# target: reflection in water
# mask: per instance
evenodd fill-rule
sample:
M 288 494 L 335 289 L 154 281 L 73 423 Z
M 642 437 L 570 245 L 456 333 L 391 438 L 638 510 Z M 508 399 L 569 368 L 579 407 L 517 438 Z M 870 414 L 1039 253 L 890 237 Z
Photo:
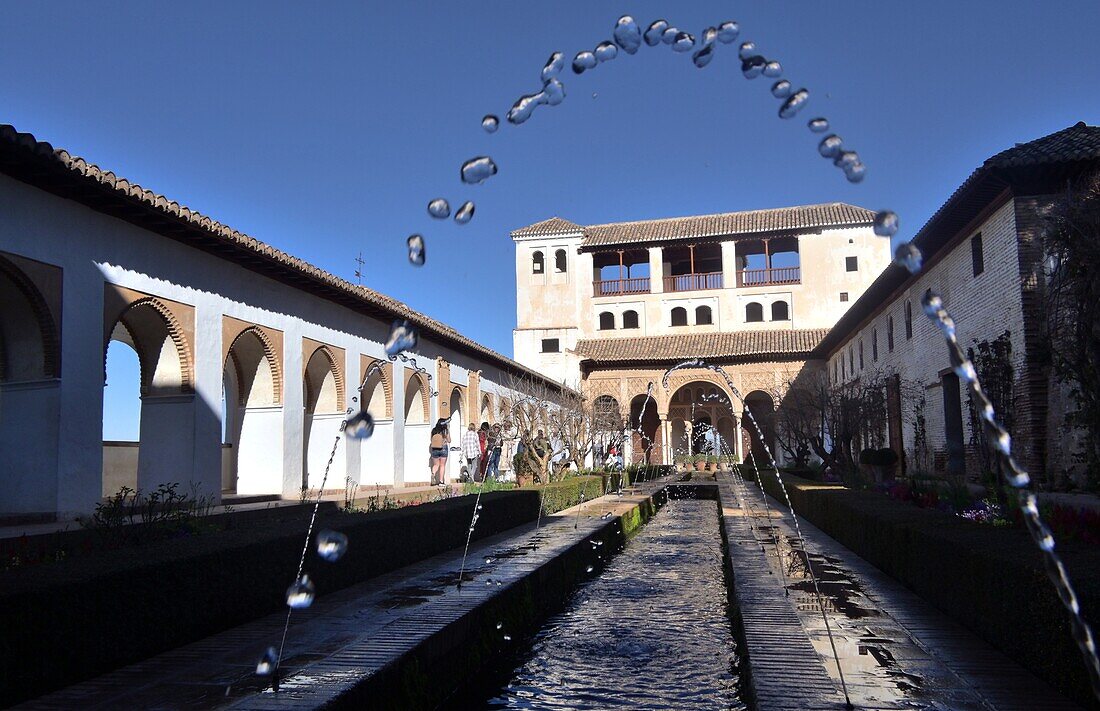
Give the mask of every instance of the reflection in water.
M 735 645 L 728 620 L 721 545 L 716 506 L 713 501 L 673 500 L 600 574 L 577 593 L 566 610 L 547 621 L 504 690 L 488 704 L 489 708 L 597 709 L 613 708 L 694 709 L 745 708 L 737 698 Z

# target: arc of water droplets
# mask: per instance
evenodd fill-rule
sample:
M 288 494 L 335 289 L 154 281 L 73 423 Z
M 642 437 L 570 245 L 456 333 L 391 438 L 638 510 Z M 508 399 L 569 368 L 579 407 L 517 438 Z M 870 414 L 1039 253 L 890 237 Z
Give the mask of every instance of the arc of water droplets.
M 807 571 L 813 584 L 816 601 L 824 622 L 847 706 L 852 707 L 838 653 L 816 574 L 809 559 L 809 555 L 796 513 L 773 455 L 754 416 L 728 374 L 721 366 L 709 364 L 701 359 L 692 359 L 676 365 L 665 372 L 662 382 L 667 391 L 671 372 L 686 368 L 700 368 L 712 371 L 722 377 L 730 391 L 739 399 L 745 408 L 744 415 L 750 421 L 768 459 L 768 463 L 774 468 L 776 478 L 782 491 L 791 515 L 796 534 L 806 558 Z
M 1017 498 L 1029 532 L 1042 554 L 1046 571 L 1069 617 L 1072 634 L 1086 665 L 1093 692 L 1100 699 L 1100 659 L 1097 654 L 1097 646 L 1091 628 L 1083 618 L 1074 588 L 1066 570 L 1055 549 L 1055 543 L 1052 532 L 1042 520 L 1034 493 L 1030 491 L 1031 477 L 1012 457 L 1010 434 L 997 422 L 992 404 L 981 385 L 975 369 L 958 342 L 954 320 L 946 309 L 940 296 L 930 289 L 922 296 L 922 306 L 927 317 L 937 326 L 944 336 L 953 370 L 960 379 L 966 382 L 971 397 L 977 403 L 986 441 L 992 456 L 995 470 L 999 471 L 1006 484 L 1017 491 Z M 919 268 L 909 270 L 915 274 Z

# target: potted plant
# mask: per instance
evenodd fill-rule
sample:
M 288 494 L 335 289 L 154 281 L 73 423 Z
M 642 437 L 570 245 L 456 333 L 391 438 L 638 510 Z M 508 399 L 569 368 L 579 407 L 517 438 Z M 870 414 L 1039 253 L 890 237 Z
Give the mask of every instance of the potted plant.
M 707 470 L 713 472 L 717 471 L 718 467 L 718 457 L 714 455 L 708 455 L 706 458 Z
M 682 473 L 687 471 L 688 467 L 688 461 L 689 455 L 683 454 L 678 454 L 674 456 L 674 462 L 678 471 Z
M 692 456 L 692 462 L 693 462 L 695 471 L 704 471 L 706 467 L 706 455 L 702 454 L 696 454 Z

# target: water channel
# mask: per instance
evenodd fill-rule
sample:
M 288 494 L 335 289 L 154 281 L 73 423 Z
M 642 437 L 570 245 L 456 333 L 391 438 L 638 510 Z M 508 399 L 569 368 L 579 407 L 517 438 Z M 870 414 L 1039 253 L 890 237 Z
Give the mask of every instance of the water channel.
M 576 592 L 563 611 L 549 618 L 540 630 L 503 663 L 496 680 L 507 679 L 504 685 L 484 690 L 481 698 L 464 698 L 465 706 L 498 709 L 601 709 L 746 708 L 739 699 L 736 646 L 729 621 L 723 555 L 716 501 L 674 499 L 595 577 Z

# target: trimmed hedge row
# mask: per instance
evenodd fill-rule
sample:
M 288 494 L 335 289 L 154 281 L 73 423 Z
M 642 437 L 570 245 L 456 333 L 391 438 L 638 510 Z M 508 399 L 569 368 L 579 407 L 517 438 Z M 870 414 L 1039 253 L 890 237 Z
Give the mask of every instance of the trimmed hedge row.
M 86 555 L 63 562 L 15 569 L 0 574 L 0 695 L 0 708 L 85 679 L 284 609 L 284 595 L 298 559 L 309 511 L 299 510 L 283 518 L 248 521 L 248 525 L 211 534 Z M 412 507 L 361 514 L 321 511 L 315 530 L 329 528 L 345 532 L 351 544 L 338 564 L 323 563 L 311 552 L 305 565 L 321 596 L 464 544 L 475 497 L 464 496 Z M 600 477 L 589 477 L 595 485 L 578 478 L 545 487 L 485 493 L 475 539 L 489 536 L 536 519 L 542 495 L 548 513 L 576 504 L 582 485 L 588 499 L 603 493 Z
M 796 512 L 844 545 L 908 587 L 1056 688 L 1059 692 L 1089 708 L 1100 708 L 1090 690 L 1086 669 L 1072 638 L 1066 614 L 1047 575 L 1039 552 L 1025 531 L 976 523 L 946 513 L 905 504 L 878 494 L 804 480 L 787 474 L 783 478 Z M 1100 550 L 1073 543 L 1058 548 L 1076 589 L 1083 614 L 1095 631 L 1100 623 Z M 765 489 L 775 498 L 783 499 L 773 472 L 763 473 Z
M 573 506 L 580 502 L 581 493 L 585 494 L 583 500 L 588 501 L 603 495 L 606 489 L 604 479 L 599 476 L 578 476 L 541 486 L 534 486 L 522 488 L 515 491 L 536 491 L 540 493 L 543 507 L 542 515 L 552 514 Z

